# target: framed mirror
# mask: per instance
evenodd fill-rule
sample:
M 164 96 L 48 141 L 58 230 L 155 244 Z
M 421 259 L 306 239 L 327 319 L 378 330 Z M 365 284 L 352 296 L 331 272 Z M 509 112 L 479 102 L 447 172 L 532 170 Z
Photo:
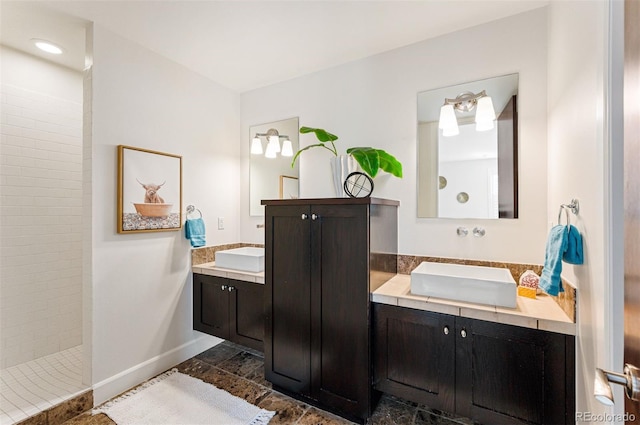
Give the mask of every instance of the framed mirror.
M 517 111 L 518 73 L 417 93 L 418 200 L 417 216 L 423 218 L 466 218 L 481 219 L 518 218 L 518 118 Z
M 299 160 L 292 169 L 291 164 L 294 154 L 299 148 L 299 119 L 295 117 L 289 119 L 251 126 L 249 134 L 250 156 L 250 216 L 264 216 L 264 207 L 260 204 L 262 199 L 290 199 L 299 197 L 298 179 L 299 175 Z

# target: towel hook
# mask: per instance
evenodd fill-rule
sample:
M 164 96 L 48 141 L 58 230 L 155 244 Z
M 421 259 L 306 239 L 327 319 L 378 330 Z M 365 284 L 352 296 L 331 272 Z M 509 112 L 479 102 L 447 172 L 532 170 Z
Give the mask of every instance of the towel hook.
M 187 219 L 189 215 L 194 213 L 196 211 L 200 214 L 200 218 L 202 218 L 202 214 L 200 210 L 195 208 L 195 206 L 193 205 L 188 205 L 186 208 L 187 215 Z

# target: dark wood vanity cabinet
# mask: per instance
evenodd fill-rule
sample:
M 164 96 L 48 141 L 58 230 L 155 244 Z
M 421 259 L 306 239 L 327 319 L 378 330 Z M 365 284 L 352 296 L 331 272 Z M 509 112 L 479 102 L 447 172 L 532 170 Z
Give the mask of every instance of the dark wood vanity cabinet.
M 264 334 L 264 285 L 255 283 L 199 274 L 193 274 L 194 299 L 193 312 L 193 329 L 252 348 L 262 351 Z
M 574 423 L 575 406 L 574 361 L 575 338 L 568 335 L 386 305 L 375 304 L 375 385 L 377 389 L 434 408 L 456 413 L 484 424 L 565 424 Z
M 374 362 L 376 388 L 381 391 L 434 408 L 451 412 L 455 411 L 455 318 L 452 316 L 378 304 L 374 304 L 374 318 L 375 357 Z
M 371 383 L 370 292 L 396 273 L 395 256 L 397 252 L 397 202 L 372 199 L 354 199 L 263 201 L 266 205 L 265 240 L 265 285 L 266 292 L 265 375 L 275 388 L 348 418 L 362 422 L 369 417 L 373 408 Z

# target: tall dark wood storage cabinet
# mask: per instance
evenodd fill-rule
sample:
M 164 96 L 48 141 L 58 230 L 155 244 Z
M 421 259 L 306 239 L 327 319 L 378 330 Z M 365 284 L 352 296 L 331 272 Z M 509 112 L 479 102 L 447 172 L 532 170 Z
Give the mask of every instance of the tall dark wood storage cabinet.
M 352 199 L 333 198 L 266 201 L 265 246 L 265 376 L 277 389 L 353 420 L 364 422 L 374 407 L 371 363 L 371 312 L 370 293 L 397 273 L 397 201 L 370 198 Z

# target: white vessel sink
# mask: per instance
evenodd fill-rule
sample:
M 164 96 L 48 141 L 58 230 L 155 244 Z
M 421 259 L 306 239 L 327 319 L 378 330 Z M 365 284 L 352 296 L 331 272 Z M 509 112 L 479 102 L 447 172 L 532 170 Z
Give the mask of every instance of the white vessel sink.
M 250 272 L 260 272 L 264 271 L 264 265 L 265 261 L 264 248 L 250 247 L 242 247 L 244 248 L 239 248 L 215 252 L 215 263 L 217 267 Z
M 499 268 L 442 263 L 424 262 L 411 272 L 411 294 L 429 296 L 453 300 L 512 308 L 516 308 L 516 298 L 517 286 L 509 270 L 505 268 Z

